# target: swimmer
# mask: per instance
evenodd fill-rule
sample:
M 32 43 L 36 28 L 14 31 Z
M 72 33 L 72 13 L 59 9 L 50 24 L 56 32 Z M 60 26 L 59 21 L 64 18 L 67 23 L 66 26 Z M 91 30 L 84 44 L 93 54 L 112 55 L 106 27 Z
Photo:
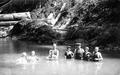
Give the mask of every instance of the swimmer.
M 17 64 L 27 64 L 28 62 L 28 57 L 26 52 L 23 52 L 21 57 L 16 60 Z
M 89 47 L 85 47 L 85 52 L 83 54 L 83 60 L 87 60 L 87 61 L 91 59 L 91 53 L 89 51 Z
M 68 59 L 74 58 L 73 57 L 74 55 L 72 51 L 71 52 L 71 48 L 72 47 L 68 46 L 66 51 L 65 54 L 65 58 Z
M 95 47 L 95 50 L 93 52 L 93 61 L 99 61 L 103 60 L 102 54 L 99 52 L 99 47 Z
M 38 55 L 37 57 L 35 51 L 31 51 L 31 56 L 29 58 L 30 63 L 35 63 L 39 61 Z
M 81 46 L 81 43 L 77 43 L 78 47 L 77 45 L 77 49 L 75 49 L 74 53 L 75 59 L 81 59 L 79 60 L 83 59 L 83 56 L 84 50 Z
M 57 46 L 55 42 L 53 45 L 53 50 L 52 48 L 49 52 L 49 54 L 47 58 L 48 59 L 58 59 L 59 55 L 59 49 L 58 51 Z

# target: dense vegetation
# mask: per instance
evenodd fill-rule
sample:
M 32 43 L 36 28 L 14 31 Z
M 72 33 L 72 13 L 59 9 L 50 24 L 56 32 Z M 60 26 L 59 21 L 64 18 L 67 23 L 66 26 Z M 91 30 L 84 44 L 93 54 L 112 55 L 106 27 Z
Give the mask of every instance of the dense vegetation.
M 65 36 L 63 37 L 62 38 L 62 42 L 71 41 L 83 42 L 88 44 L 89 45 L 93 45 L 110 47 L 114 46 L 115 47 L 119 46 L 120 42 L 120 32 L 120 24 L 119 26 L 120 20 L 119 22 L 120 18 L 120 1 L 118 0 L 83 0 L 82 2 L 78 0 L 62 0 L 65 2 L 63 2 L 60 0 L 58 0 L 58 4 L 57 8 L 56 6 L 55 8 L 52 0 L 48 0 L 50 1 L 46 2 L 45 6 L 41 7 L 41 5 L 38 6 L 38 8 L 34 9 L 32 13 L 34 19 L 35 18 L 41 18 L 45 17 L 49 15 L 50 11 L 59 12 L 60 8 L 62 3 L 67 2 L 67 5 L 64 11 L 60 12 L 62 13 L 61 19 L 60 19 L 58 24 L 62 22 L 66 16 L 70 14 L 70 16 L 72 19 L 69 25 L 66 29 L 68 30 Z M 36 21 L 34 21 L 34 24 L 30 22 L 29 24 L 26 24 L 26 26 L 22 26 L 22 29 L 26 29 L 21 31 L 24 31 L 24 34 L 25 38 L 27 38 L 39 41 L 45 40 L 49 40 L 47 39 L 50 38 L 49 41 L 51 41 L 54 39 L 61 40 L 61 38 L 57 38 L 60 37 L 62 35 L 48 27 L 49 26 L 44 26 L 43 24 L 37 23 L 41 25 L 36 25 Z M 44 38 L 43 36 L 44 34 Z
M 43 6 L 44 6 L 44 2 L 48 1 L 46 0 L 0 0 L 0 13 L 6 13 L 19 12 L 31 11 L 36 8 L 36 6 L 40 5 L 39 4 Z
M 11 35 L 14 36 L 18 36 L 18 39 L 26 40 L 38 42 L 38 43 L 43 44 L 43 43 L 46 44 L 44 43 L 49 44 L 51 43 L 55 40 L 60 38 L 57 37 L 60 37 L 60 34 L 56 33 L 50 26 L 46 26 L 45 24 L 41 22 L 41 24 L 39 20 L 33 20 L 29 21 L 25 20 L 22 20 L 17 24 L 16 25 L 11 31 Z
M 114 43 L 115 44 L 119 44 L 120 41 L 118 40 L 120 39 L 119 36 L 119 23 L 120 17 L 119 15 L 120 13 L 118 9 L 120 8 L 119 3 L 120 5 L 120 1 L 116 0 L 112 1 L 114 0 L 105 0 L 101 1 L 86 1 L 81 4 L 78 5 L 77 4 L 75 9 L 73 9 L 74 11 L 74 15 L 76 16 L 73 16 L 78 18 L 78 22 L 77 20 L 78 27 L 74 27 L 71 29 L 70 30 L 70 35 L 71 33 L 74 34 L 70 37 L 68 36 L 69 39 L 74 39 L 81 38 L 88 41 L 93 45 L 104 45 L 104 46 L 108 44 Z

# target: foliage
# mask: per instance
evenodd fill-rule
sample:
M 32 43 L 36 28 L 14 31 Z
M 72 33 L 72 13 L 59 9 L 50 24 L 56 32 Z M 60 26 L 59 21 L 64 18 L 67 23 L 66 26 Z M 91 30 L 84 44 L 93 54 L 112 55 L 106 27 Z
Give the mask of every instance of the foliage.
M 119 12 L 120 6 L 119 8 L 120 1 L 118 0 L 102 0 L 98 1 L 92 0 L 85 0 L 82 4 L 80 3 L 76 4 L 76 6 L 72 9 L 71 9 L 73 14 L 73 18 L 74 17 L 80 18 L 77 21 L 77 25 L 79 26 L 74 25 L 71 27 L 70 28 L 68 32 L 68 35 L 66 39 L 77 39 L 81 38 L 86 40 L 92 45 L 102 45 L 104 46 L 111 43 L 112 45 L 112 43 L 117 44 L 119 44 L 119 39 L 120 39 L 118 35 L 120 35 L 119 32 L 119 25 L 120 15 L 119 17 L 120 11 Z
M 52 29 L 51 27 L 46 25 L 38 20 L 33 20 L 29 21 L 24 20 L 20 21 L 20 22 L 16 24 L 16 27 L 15 25 L 12 31 L 11 30 L 11 35 L 14 36 L 14 35 L 18 37 L 23 40 L 23 39 L 26 40 L 35 41 L 39 43 L 48 43 L 46 44 L 52 43 L 52 42 L 55 38 L 56 40 L 59 39 L 60 35 L 61 34 L 57 33 L 53 30 Z
M 26 12 L 24 11 L 28 12 L 26 11 L 31 11 L 37 7 L 39 5 L 45 6 L 43 5 L 46 4 L 47 0 L 3 0 L 5 1 L 0 1 L 0 13 L 7 13 L 20 12 Z
M 51 12 L 57 12 L 57 14 L 58 14 L 62 4 L 66 1 L 67 5 L 64 11 L 60 12 L 62 13 L 62 17 L 60 21 L 59 19 L 59 22 L 63 21 L 66 16 L 67 14 L 68 16 L 69 13 L 72 18 L 72 20 L 70 24 L 67 28 L 68 32 L 67 33 L 65 37 L 64 35 L 64 41 L 71 41 L 81 39 L 83 40 L 90 45 L 96 45 L 107 46 L 110 44 L 115 45 L 119 45 L 120 35 L 120 29 L 119 31 L 120 25 L 119 27 L 120 21 L 120 9 L 120 1 L 118 0 L 84 0 L 81 2 L 82 0 L 48 0 L 43 7 L 40 3 L 37 7 L 39 8 L 33 10 L 31 14 L 34 16 L 32 17 L 37 19 L 40 18 L 46 18 L 49 14 Z M 23 32 L 22 33 L 27 40 L 27 38 L 31 40 L 39 41 L 39 40 L 43 42 L 44 41 L 51 41 L 54 39 L 58 39 L 59 34 L 53 30 L 48 26 L 40 24 L 35 21 L 27 24 L 25 24 L 25 26 L 20 25 L 22 30 L 19 32 Z M 54 7 L 54 1 L 57 1 L 58 5 Z M 17 31 L 16 33 L 18 33 Z

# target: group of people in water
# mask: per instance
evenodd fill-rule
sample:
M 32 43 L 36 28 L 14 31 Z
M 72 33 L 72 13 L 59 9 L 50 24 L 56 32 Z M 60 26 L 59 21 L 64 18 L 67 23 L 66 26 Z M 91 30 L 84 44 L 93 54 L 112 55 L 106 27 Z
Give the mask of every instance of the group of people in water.
M 99 61 L 103 60 L 102 54 L 99 52 L 99 47 L 95 47 L 95 50 L 92 52 L 89 51 L 89 47 L 85 47 L 85 49 L 82 48 L 81 43 L 78 43 L 76 44 L 77 46 L 74 51 L 72 51 L 71 46 L 67 46 L 67 48 L 65 52 L 65 54 L 64 54 L 66 59 L 72 59 L 73 58 L 81 60 L 94 61 Z M 59 49 L 58 51 L 57 46 L 54 42 L 53 47 L 53 49 L 49 51 L 49 57 L 48 55 L 47 59 L 58 59 L 59 53 Z
M 36 55 L 35 51 L 31 51 L 31 55 L 29 57 L 26 52 L 23 52 L 20 58 L 16 60 L 17 64 L 22 64 L 33 63 L 31 64 L 35 63 L 34 64 L 38 62 L 39 61 L 39 57 Z
M 99 61 L 103 60 L 102 54 L 99 52 L 99 47 L 95 47 L 94 51 L 92 52 L 89 51 L 89 47 L 85 47 L 85 49 L 82 48 L 81 43 L 78 43 L 76 44 L 77 46 L 74 51 L 72 51 L 71 46 L 67 46 L 67 48 L 65 52 L 65 54 L 64 54 L 66 59 L 72 59 L 72 58 L 81 60 L 94 61 Z M 21 57 L 18 59 L 17 60 L 18 64 L 24 63 L 24 64 L 29 62 L 30 63 L 35 63 L 39 61 L 39 57 L 36 55 L 35 51 L 31 51 L 31 55 L 28 56 L 26 52 L 23 52 Z M 55 43 L 53 43 L 53 49 L 49 50 L 49 55 L 45 58 L 51 60 L 55 60 L 59 58 L 59 50 L 57 48 L 57 44 Z
M 85 47 L 85 48 L 84 50 L 81 46 L 81 43 L 77 43 L 77 47 L 74 51 L 74 52 L 71 51 L 71 47 L 69 46 L 68 46 L 66 51 L 65 54 L 65 58 L 68 59 L 72 59 L 73 58 L 81 60 L 94 61 L 99 61 L 103 60 L 102 54 L 99 52 L 99 47 L 95 47 L 94 51 L 92 52 L 89 51 L 89 47 Z

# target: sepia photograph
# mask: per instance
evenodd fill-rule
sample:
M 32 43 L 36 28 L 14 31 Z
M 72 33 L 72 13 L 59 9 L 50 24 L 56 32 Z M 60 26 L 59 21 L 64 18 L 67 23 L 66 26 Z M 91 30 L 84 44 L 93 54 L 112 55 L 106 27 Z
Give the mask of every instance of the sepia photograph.
M 120 75 L 120 28 L 120 0 L 0 0 L 0 75 Z

